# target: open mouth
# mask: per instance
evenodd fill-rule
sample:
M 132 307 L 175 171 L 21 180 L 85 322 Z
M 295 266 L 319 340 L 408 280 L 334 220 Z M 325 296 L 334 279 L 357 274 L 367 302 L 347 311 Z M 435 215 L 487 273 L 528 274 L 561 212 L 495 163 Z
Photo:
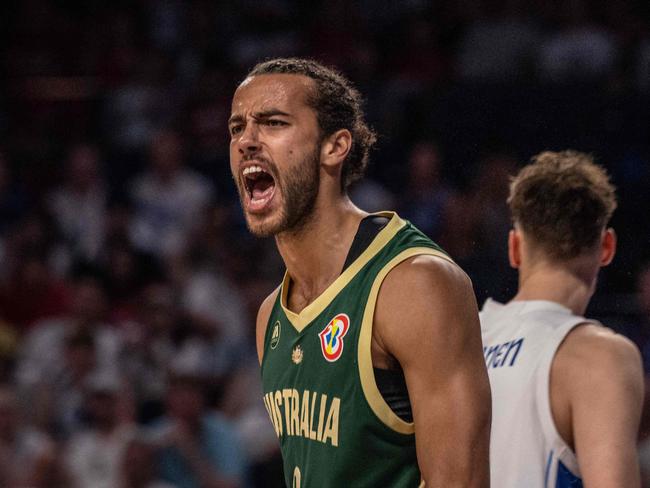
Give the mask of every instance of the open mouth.
M 273 197 L 275 189 L 275 181 L 272 175 L 259 166 L 255 165 L 247 167 L 243 171 L 243 176 L 244 186 L 250 199 L 250 209 L 253 211 L 263 210 Z

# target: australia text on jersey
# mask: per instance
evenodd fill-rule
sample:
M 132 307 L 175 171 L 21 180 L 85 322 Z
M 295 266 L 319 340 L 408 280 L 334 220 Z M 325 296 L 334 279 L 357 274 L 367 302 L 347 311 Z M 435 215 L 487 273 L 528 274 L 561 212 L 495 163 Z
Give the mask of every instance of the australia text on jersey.
M 328 395 L 304 390 L 301 394 L 298 390 L 285 388 L 264 394 L 264 402 L 278 437 L 287 436 L 298 436 L 324 443 L 330 443 L 333 447 L 338 447 L 340 407 L 341 401 L 339 397 L 333 397 L 328 401 Z
M 507 364 L 510 367 L 514 365 L 524 341 L 524 338 L 521 338 L 503 343 L 490 346 L 484 346 L 483 349 L 486 365 L 489 368 L 495 368 L 502 367 Z

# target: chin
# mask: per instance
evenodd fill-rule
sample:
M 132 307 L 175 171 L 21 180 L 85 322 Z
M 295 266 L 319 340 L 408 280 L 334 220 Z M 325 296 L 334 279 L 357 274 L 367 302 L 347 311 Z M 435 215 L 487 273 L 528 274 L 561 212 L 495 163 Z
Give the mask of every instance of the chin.
M 278 222 L 271 217 L 260 217 L 247 215 L 246 221 L 248 229 L 255 237 L 262 238 L 273 236 L 283 231 L 283 222 Z

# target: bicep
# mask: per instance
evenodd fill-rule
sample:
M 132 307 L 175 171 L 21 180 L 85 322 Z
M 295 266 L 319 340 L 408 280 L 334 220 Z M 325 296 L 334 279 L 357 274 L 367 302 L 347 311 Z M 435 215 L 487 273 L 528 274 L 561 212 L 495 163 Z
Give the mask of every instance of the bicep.
M 639 486 L 639 471 L 636 450 L 636 443 L 643 399 L 643 377 L 640 356 L 635 347 L 624 338 L 612 334 L 605 342 L 585 352 L 591 359 L 576 371 L 570 395 L 571 421 L 576 454 L 585 486 L 598 487 Z
M 380 292 L 377 310 L 377 318 L 384 343 L 389 353 L 395 357 L 404 371 L 413 411 L 418 459 L 422 473 L 429 482 L 464 482 L 463 486 L 481 486 L 487 479 L 490 409 L 491 405 L 488 380 L 483 359 L 476 301 L 468 278 L 459 268 L 449 263 L 416 262 L 404 266 L 415 265 L 415 269 L 400 270 L 394 275 L 389 274 Z M 418 264 L 423 264 L 422 269 L 417 269 Z
M 636 442 L 643 399 L 643 376 L 640 356 L 636 348 L 630 341 L 600 326 L 588 325 L 574 329 L 567 337 L 556 353 L 551 376 L 551 393 L 559 398 L 564 397 L 569 409 L 569 425 L 581 476 L 586 486 L 597 487 L 639 486 L 639 471 L 636 449 Z

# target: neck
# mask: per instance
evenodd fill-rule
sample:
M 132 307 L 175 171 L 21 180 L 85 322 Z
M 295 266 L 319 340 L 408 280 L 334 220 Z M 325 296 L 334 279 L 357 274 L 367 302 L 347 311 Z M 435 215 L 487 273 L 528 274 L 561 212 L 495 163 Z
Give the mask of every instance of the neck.
M 367 214 L 356 207 L 346 195 L 326 205 L 317 203 L 313 216 L 307 224 L 297 232 L 285 232 L 276 236 L 276 242 L 292 282 L 290 297 L 295 297 L 296 307 L 302 309 L 318 296 L 339 276 L 361 219 Z
M 590 273 L 582 273 L 568 268 L 551 266 L 547 264 L 540 264 L 529 270 L 521 269 L 519 277 L 519 290 L 513 301 L 528 300 L 545 300 L 557 303 L 569 309 L 576 315 L 584 315 L 590 299 L 593 294 L 595 287 L 597 271 Z

